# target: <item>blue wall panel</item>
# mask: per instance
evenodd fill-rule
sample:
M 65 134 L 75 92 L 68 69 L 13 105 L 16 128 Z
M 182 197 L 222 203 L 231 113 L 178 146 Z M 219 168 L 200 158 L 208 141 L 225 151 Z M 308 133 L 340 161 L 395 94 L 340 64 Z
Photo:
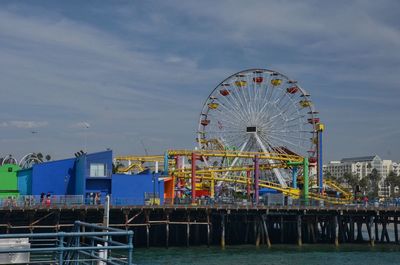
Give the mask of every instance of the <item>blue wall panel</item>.
M 55 161 L 42 163 L 34 165 L 32 169 L 32 186 L 31 195 L 39 195 L 43 192 L 48 193 L 59 195 L 64 195 L 69 193 L 70 191 L 72 195 L 74 191 L 73 191 L 69 183 L 74 177 L 74 168 L 75 158 L 68 159 Z
M 32 191 L 31 187 L 32 179 L 32 168 L 28 169 L 18 171 L 17 175 L 18 189 L 20 193 L 20 195 L 31 195 L 31 191 Z
M 113 200 L 121 199 L 120 202 L 126 202 L 126 204 L 144 205 L 144 193 L 148 192 L 152 193 L 154 190 L 160 194 L 161 203 L 163 203 L 164 187 L 164 183 L 162 180 L 158 181 L 158 175 L 155 175 L 155 179 L 156 181 L 154 186 L 153 179 L 153 174 L 139 174 L 135 175 L 119 174 L 113 174 L 112 181 L 112 196 Z
M 85 195 L 86 183 L 86 161 L 85 156 L 82 156 L 76 159 L 75 168 L 75 195 Z

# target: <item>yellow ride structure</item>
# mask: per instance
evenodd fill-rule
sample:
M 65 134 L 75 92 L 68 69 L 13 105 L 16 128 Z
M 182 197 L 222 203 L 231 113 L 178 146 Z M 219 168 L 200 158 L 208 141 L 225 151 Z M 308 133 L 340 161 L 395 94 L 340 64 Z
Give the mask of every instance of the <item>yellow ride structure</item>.
M 222 183 L 237 187 L 249 196 L 249 193 L 258 193 L 260 188 L 267 188 L 275 190 L 296 199 L 302 198 L 306 200 L 311 199 L 323 201 L 336 204 L 345 204 L 350 202 L 351 198 L 351 193 L 337 183 L 330 180 L 324 180 L 324 188 L 339 192 L 342 196 L 339 198 L 322 194 L 315 192 L 310 192 L 308 187 L 317 183 L 316 180 L 308 180 L 308 159 L 297 155 L 293 155 L 277 153 L 233 151 L 227 150 L 167 150 L 164 155 L 146 156 L 119 156 L 115 158 L 115 162 L 124 165 L 116 170 L 120 173 L 130 173 L 133 171 L 142 171 L 148 168 L 157 173 L 163 168 L 162 172 L 162 176 L 172 182 L 171 189 L 167 196 L 172 198 L 178 195 L 176 191 L 180 187 L 184 187 L 192 190 L 192 194 L 206 192 L 209 197 L 214 198 L 215 194 L 216 186 Z M 302 180 L 302 189 L 288 185 L 284 187 L 278 183 L 272 182 L 265 179 L 259 173 L 270 171 L 276 168 L 292 170 L 295 167 L 299 167 L 301 174 L 297 177 Z M 243 160 L 236 166 L 213 166 L 206 163 L 209 158 L 234 159 Z M 303 183 L 307 178 L 307 186 Z

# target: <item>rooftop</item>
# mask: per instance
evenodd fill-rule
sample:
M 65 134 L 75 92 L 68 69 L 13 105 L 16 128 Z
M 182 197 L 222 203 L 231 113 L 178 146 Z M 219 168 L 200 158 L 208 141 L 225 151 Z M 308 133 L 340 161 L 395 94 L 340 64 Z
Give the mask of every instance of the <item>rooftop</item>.
M 341 163 L 352 162 L 363 162 L 372 161 L 373 159 L 377 157 L 380 158 L 376 155 L 372 156 L 367 156 L 359 157 L 343 158 L 341 161 Z

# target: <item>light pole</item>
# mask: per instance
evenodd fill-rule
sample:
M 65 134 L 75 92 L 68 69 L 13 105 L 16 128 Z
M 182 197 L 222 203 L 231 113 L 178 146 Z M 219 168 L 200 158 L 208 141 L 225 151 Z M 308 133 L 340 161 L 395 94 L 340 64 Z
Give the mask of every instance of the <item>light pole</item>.
M 82 123 L 84 130 L 84 150 L 86 154 L 87 152 L 87 136 L 88 130 L 90 126 L 91 125 L 87 122 L 82 122 Z

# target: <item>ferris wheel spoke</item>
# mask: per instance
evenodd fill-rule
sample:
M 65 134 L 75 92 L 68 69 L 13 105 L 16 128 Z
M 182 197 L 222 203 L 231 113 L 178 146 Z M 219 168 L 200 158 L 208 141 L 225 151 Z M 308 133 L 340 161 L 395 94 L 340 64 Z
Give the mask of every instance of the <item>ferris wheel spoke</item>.
M 309 140 L 307 138 L 295 136 L 289 135 L 287 134 L 283 135 L 278 133 L 274 133 L 268 132 L 268 135 L 273 135 L 277 137 L 287 137 L 295 139 L 302 140 L 302 141 Z
M 234 134 L 242 133 L 239 131 L 223 131 L 223 133 Z M 212 134 L 216 133 L 214 134 L 221 133 L 221 131 L 207 131 L 207 134 Z
M 212 124 L 210 124 L 209 128 L 219 129 L 220 131 L 224 129 L 225 130 L 232 130 L 232 129 L 240 131 L 243 127 L 241 123 L 236 122 L 235 124 L 234 121 L 226 118 L 227 117 L 217 117 L 211 116 L 211 118 L 215 118 L 216 122 L 215 122 Z
M 267 121 L 267 125 L 274 121 L 278 118 L 280 117 L 284 117 L 284 113 L 288 110 L 283 110 L 277 107 L 276 106 L 276 110 L 278 113 L 276 114 Z M 305 115 L 306 114 L 297 113 L 300 117 L 304 117 Z M 293 120 L 294 119 L 297 119 L 298 117 L 293 115 L 296 113 L 292 113 L 294 114 L 288 117 L 294 116 Z M 289 121 L 291 120 L 286 120 Z M 264 115 L 266 115 L 265 113 Z
M 229 97 L 229 99 L 236 100 L 236 105 L 240 107 L 241 111 L 242 110 L 244 114 L 245 112 L 245 117 L 248 117 L 249 115 L 247 107 L 248 106 L 244 103 L 246 102 L 242 100 L 240 94 L 240 89 L 241 91 L 242 87 L 235 86 L 237 87 L 233 90 L 232 91 L 231 97 Z M 236 79 L 236 81 L 240 81 L 237 79 Z
M 226 101 L 227 104 L 221 103 L 222 107 L 233 114 L 237 116 L 239 116 L 242 121 L 246 121 L 246 115 L 243 111 L 243 107 L 240 106 L 240 102 L 239 104 L 233 97 L 229 97 L 229 101 L 227 98 Z M 229 107 L 227 106 L 231 106 L 231 108 Z
M 242 122 L 246 121 L 246 117 L 242 110 L 238 107 L 235 106 L 237 105 L 229 105 L 226 103 L 222 103 L 220 109 L 216 110 L 216 113 L 220 113 L 228 117 L 234 118 L 239 117 Z
M 246 122 L 240 117 L 239 118 L 239 123 L 238 121 L 238 117 L 237 117 L 230 115 L 229 114 L 222 111 L 217 111 L 219 112 L 214 112 L 209 116 L 215 117 L 216 120 L 222 123 L 222 119 L 223 121 L 227 121 L 238 126 L 242 123 Z
M 269 135 L 269 137 L 278 140 L 276 141 L 280 141 L 295 147 L 298 147 L 301 151 L 302 147 L 302 146 L 298 144 L 292 142 L 278 137 L 271 135 Z
M 275 97 L 272 95 L 276 94 L 274 92 L 278 90 L 277 87 L 275 87 L 271 85 L 271 88 L 272 92 L 271 96 L 268 101 L 271 102 L 271 101 L 275 101 Z M 269 111 L 269 109 L 271 105 L 269 105 L 265 111 L 265 113 L 268 113 Z M 274 105 L 276 104 L 271 104 Z

